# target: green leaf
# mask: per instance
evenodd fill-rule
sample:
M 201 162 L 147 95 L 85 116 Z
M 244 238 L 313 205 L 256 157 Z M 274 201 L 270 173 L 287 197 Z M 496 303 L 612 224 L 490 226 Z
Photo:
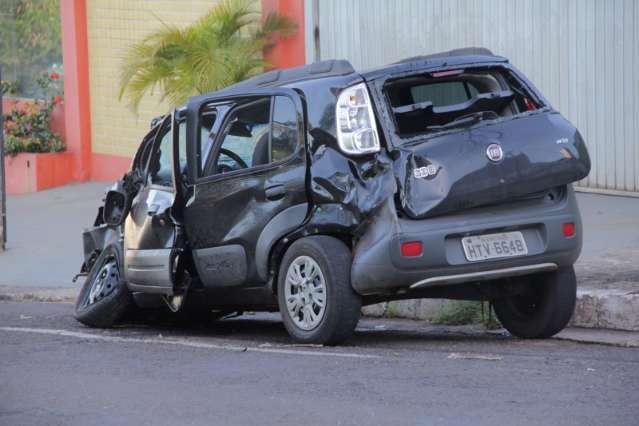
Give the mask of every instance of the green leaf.
M 290 19 L 274 13 L 268 15 L 263 22 L 256 0 L 223 0 L 207 13 L 192 24 L 182 29 L 162 22 L 162 26 L 141 41 L 130 46 L 122 58 L 119 77 L 119 98 L 126 99 L 135 112 L 143 98 L 156 91 L 174 107 L 185 103 L 189 97 L 218 90 L 257 74 L 269 65 L 262 59 L 262 51 L 272 43 L 272 35 L 289 36 L 298 31 L 295 23 Z

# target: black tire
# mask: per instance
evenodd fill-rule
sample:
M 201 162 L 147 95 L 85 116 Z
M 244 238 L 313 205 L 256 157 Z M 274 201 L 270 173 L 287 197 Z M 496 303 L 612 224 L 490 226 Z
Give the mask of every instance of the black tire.
M 521 338 L 548 338 L 558 333 L 567 325 L 571 318 L 575 307 L 577 284 L 573 266 L 553 272 L 534 275 L 528 278 L 531 287 L 527 293 L 522 295 L 504 297 L 493 301 L 495 313 L 503 326 L 512 334 Z
M 302 343 L 334 345 L 342 342 L 352 334 L 360 318 L 361 304 L 361 298 L 353 289 L 350 283 L 351 253 L 347 246 L 341 241 L 335 238 L 327 236 L 309 236 L 296 241 L 287 250 L 282 260 L 279 271 L 277 291 L 278 295 L 278 303 L 285 327 L 292 338 L 296 341 Z M 285 299 L 285 289 L 287 273 L 292 263 L 297 259 L 306 256 L 314 260 L 321 270 L 325 283 L 325 305 L 322 318 L 314 328 L 306 330 L 297 325 L 287 307 Z
M 118 245 L 110 245 L 102 251 L 96 260 L 89 273 L 77 298 L 75 308 L 75 318 L 80 322 L 91 327 L 106 328 L 111 327 L 123 317 L 128 309 L 133 305 L 132 298 L 124 280 L 122 248 Z M 91 290 L 95 287 L 97 291 L 98 280 L 102 281 L 103 291 L 92 294 Z

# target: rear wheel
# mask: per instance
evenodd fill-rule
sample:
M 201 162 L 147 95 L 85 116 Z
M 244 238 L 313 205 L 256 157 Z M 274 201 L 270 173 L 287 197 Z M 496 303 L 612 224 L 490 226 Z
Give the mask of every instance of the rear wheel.
M 293 339 L 299 342 L 330 345 L 342 342 L 352 334 L 359 320 L 361 307 L 361 299 L 352 288 L 350 282 L 351 254 L 347 246 L 338 239 L 327 236 L 311 236 L 295 241 L 287 251 L 280 266 L 278 281 L 278 303 L 285 327 Z
M 553 272 L 535 275 L 527 278 L 530 280 L 529 287 L 524 294 L 509 296 L 497 299 L 493 301 L 495 312 L 502 325 L 513 335 L 523 338 L 548 338 L 558 333 L 567 325 L 573 313 L 576 301 L 576 279 L 573 266 Z
M 132 304 L 132 298 L 124 280 L 121 267 L 122 263 L 121 249 L 116 245 L 111 245 L 104 249 L 93 265 L 77 298 L 75 308 L 75 318 L 84 324 L 93 327 L 111 327 L 122 318 Z

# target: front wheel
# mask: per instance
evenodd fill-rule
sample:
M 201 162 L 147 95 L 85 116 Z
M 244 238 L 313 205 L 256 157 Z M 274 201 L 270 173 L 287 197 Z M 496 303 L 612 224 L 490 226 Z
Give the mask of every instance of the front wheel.
M 132 299 L 123 277 L 122 268 L 122 249 L 117 245 L 110 245 L 102 251 L 93 265 L 77 298 L 75 308 L 75 318 L 83 324 L 93 327 L 111 327 L 122 318 L 132 304 Z
M 359 320 L 361 307 L 361 298 L 352 288 L 350 283 L 351 253 L 347 246 L 338 239 L 327 236 L 310 236 L 294 242 L 287 251 L 280 266 L 277 289 L 279 306 L 285 327 L 293 339 L 302 343 L 324 344 L 333 345 L 342 342 L 352 334 Z
M 493 300 L 494 308 L 497 317 L 503 326 L 512 334 L 521 338 L 548 338 L 560 332 L 568 323 L 573 313 L 576 301 L 576 277 L 572 266 L 567 268 L 563 268 L 554 272 L 539 274 L 528 277 L 527 289 L 524 294 L 508 296 Z

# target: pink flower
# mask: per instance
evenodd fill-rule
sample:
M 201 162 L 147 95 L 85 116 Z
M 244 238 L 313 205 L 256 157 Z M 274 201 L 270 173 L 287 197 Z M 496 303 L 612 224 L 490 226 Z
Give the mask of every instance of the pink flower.
M 60 78 L 60 74 L 59 74 L 55 72 L 54 72 L 50 74 L 50 78 L 53 80 L 58 80 Z
M 55 96 L 53 100 L 54 104 L 56 104 L 57 105 L 62 103 L 62 99 L 61 96 L 57 95 L 58 96 Z

